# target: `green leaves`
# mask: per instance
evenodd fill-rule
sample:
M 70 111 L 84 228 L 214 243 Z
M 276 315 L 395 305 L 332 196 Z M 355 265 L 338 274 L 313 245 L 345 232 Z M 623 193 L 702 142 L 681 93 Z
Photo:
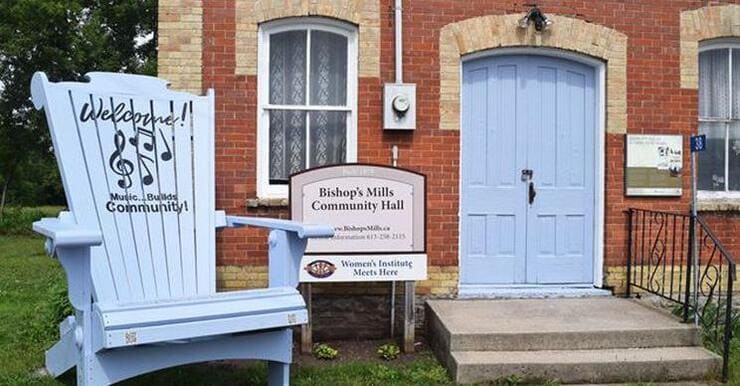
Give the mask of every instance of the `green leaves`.
M 327 344 L 321 343 L 323 344 L 318 344 L 314 346 L 313 352 L 315 357 L 319 359 L 330 360 L 337 358 L 339 351 Z
M 63 203 L 62 189 L 46 186 L 41 189 L 33 188 L 39 173 L 30 171 L 39 168 L 49 170 L 41 174 L 54 176 L 54 185 L 60 186 L 44 116 L 33 109 L 30 99 L 29 83 L 34 71 L 44 71 L 53 80 L 80 80 L 88 71 L 105 71 L 154 74 L 156 67 L 156 22 L 157 2 L 152 0 L 5 0 L 0 3 L 0 103 L 0 189 L 9 180 L 8 203 Z M 56 194 L 49 202 L 48 192 Z
M 379 346 L 376 352 L 379 356 L 381 358 L 387 361 L 397 359 L 400 354 L 400 349 L 397 345 L 393 344 L 384 344 Z

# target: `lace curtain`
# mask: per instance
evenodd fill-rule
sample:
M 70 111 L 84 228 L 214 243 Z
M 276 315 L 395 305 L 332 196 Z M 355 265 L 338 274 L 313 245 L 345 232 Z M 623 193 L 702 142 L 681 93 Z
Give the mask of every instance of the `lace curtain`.
M 347 107 L 347 38 L 331 32 L 302 30 L 277 33 L 270 36 L 269 104 L 288 107 L 272 108 L 269 113 L 270 166 L 269 171 L 271 183 L 286 183 L 289 176 L 306 168 L 346 162 L 346 131 L 347 112 L 339 109 L 312 109 L 313 106 Z
M 740 54 L 740 50 L 723 48 L 701 52 L 699 56 L 699 132 L 707 136 L 707 146 L 706 151 L 699 153 L 699 189 L 715 191 L 740 190 L 740 120 Z

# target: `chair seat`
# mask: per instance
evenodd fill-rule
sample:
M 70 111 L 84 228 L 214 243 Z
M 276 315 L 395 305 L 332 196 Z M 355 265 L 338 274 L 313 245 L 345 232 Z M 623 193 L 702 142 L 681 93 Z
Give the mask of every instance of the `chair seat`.
M 189 339 L 234 333 L 262 330 L 303 324 L 307 323 L 307 314 L 303 298 L 296 289 L 289 287 L 276 287 L 272 288 L 232 292 L 216 293 L 204 296 L 125 303 L 107 302 L 95 303 L 94 317 L 99 335 L 96 344 L 96 349 L 112 348 Z

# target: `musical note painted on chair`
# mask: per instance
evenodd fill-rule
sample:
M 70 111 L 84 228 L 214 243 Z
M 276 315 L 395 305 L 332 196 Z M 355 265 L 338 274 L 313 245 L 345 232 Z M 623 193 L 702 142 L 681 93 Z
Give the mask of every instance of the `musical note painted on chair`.
M 137 154 L 140 167 L 143 167 L 145 173 L 142 177 L 142 182 L 147 186 L 153 184 L 154 180 L 151 170 L 147 165 L 146 162 L 147 161 L 153 164 L 155 162 L 152 158 L 145 155 L 139 153 L 138 156 Z
M 130 176 L 134 171 L 134 165 L 129 159 L 124 158 L 122 154 L 125 148 L 126 141 L 125 140 L 125 136 L 122 131 L 118 130 L 114 136 L 114 142 L 116 150 L 112 154 L 109 159 L 109 164 L 113 172 L 121 177 L 117 182 L 118 186 L 125 189 L 131 187 L 132 181 Z
M 160 156 L 163 161 L 168 161 L 172 159 L 172 153 L 170 147 L 164 134 L 160 128 L 159 132 L 162 138 L 164 144 L 167 150 L 161 153 L 161 156 Z
M 153 152 L 155 139 L 154 135 L 153 130 L 149 130 L 142 127 L 136 127 L 136 136 L 129 139 L 130 143 L 138 148 L 138 145 L 142 143 L 140 140 L 141 135 L 149 139 L 148 142 L 143 142 L 143 148 L 147 151 Z M 163 144 L 165 149 L 160 155 L 160 159 L 164 161 L 168 161 L 172 159 L 172 153 L 171 148 L 164 133 L 159 128 L 159 132 Z
M 125 189 L 130 188 L 133 183 L 131 175 L 136 171 L 135 164 L 138 164 L 140 181 L 143 185 L 148 186 L 155 182 L 156 176 L 164 163 L 172 162 L 174 157 L 173 148 L 170 142 L 175 140 L 174 131 L 170 138 L 164 133 L 168 130 L 156 126 L 170 127 L 174 130 L 175 126 L 184 126 L 189 110 L 189 103 L 184 103 L 179 117 L 167 116 L 155 117 L 153 113 L 147 114 L 141 114 L 135 111 L 133 102 L 131 102 L 130 110 L 125 110 L 126 106 L 119 103 L 112 112 L 94 110 L 89 104 L 81 118 L 94 120 L 103 119 L 109 115 L 124 116 L 120 120 L 116 117 L 112 122 L 120 122 L 131 121 L 133 128 L 133 135 L 129 137 L 122 130 L 117 129 L 114 135 L 114 141 L 115 149 L 109 158 L 109 165 L 112 171 L 120 177 L 117 181 L 118 186 Z M 135 155 L 131 154 L 127 159 L 124 153 L 127 143 L 133 147 Z M 142 123 L 149 123 L 152 127 L 148 130 Z
M 154 147 L 153 146 L 154 138 L 152 130 L 148 130 L 142 127 L 136 127 L 136 133 L 135 137 L 130 138 L 129 141 L 133 146 L 137 146 L 140 142 L 140 135 L 143 135 L 151 140 L 143 144 L 144 149 L 148 151 L 152 151 Z

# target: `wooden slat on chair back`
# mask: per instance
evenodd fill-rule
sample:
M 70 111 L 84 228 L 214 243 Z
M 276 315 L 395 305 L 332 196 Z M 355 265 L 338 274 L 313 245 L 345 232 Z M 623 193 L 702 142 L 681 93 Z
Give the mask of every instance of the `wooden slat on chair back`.
M 165 81 L 157 78 L 133 75 L 102 73 L 88 73 L 89 83 L 66 82 L 49 83 L 44 73 L 37 73 L 32 82 L 33 101 L 38 109 L 44 107 L 70 210 L 78 224 L 101 229 L 104 243 L 92 250 L 93 282 L 97 301 L 129 301 L 174 298 L 215 292 L 215 259 L 213 145 L 213 93 L 203 97 L 168 90 Z

